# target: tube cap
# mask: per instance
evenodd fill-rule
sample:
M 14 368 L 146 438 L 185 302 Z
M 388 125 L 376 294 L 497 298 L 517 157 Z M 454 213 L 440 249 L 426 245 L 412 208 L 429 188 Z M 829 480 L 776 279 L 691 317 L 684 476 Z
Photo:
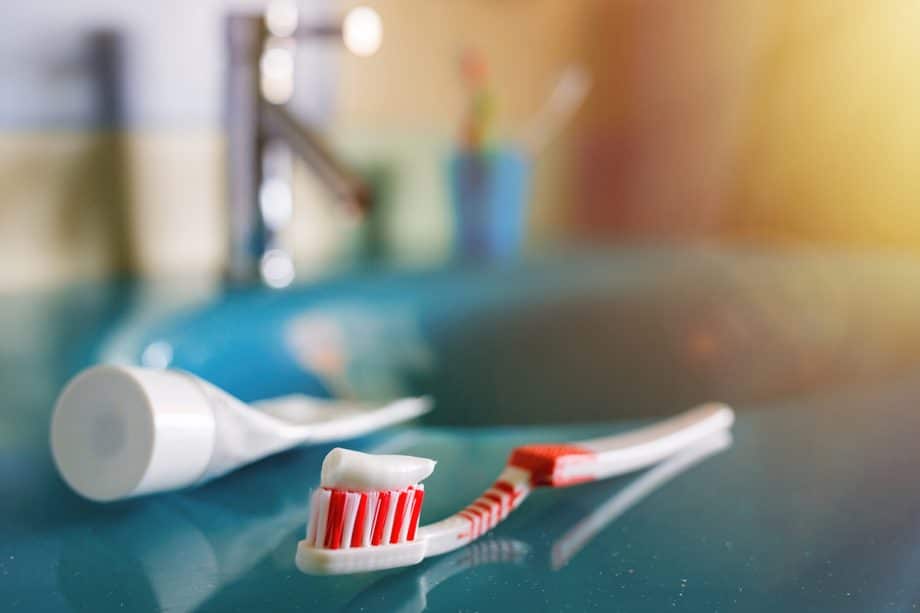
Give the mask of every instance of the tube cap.
M 97 366 L 83 372 L 69 383 L 58 398 L 51 421 L 51 449 L 58 470 L 69 486 L 84 497 L 98 501 L 109 501 L 192 485 L 204 475 L 214 449 L 216 429 L 213 411 L 199 384 L 192 375 L 180 372 L 118 366 Z

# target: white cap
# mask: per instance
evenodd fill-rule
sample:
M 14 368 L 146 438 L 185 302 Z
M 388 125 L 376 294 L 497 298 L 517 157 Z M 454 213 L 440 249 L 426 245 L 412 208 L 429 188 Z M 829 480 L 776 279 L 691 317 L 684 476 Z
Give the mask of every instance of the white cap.
M 108 501 L 191 485 L 203 477 L 214 450 L 216 429 L 213 411 L 200 385 L 191 375 L 179 372 L 117 366 L 98 366 L 83 372 L 68 384 L 58 399 L 51 422 L 51 447 L 55 463 L 64 480 L 79 494 L 96 501 Z

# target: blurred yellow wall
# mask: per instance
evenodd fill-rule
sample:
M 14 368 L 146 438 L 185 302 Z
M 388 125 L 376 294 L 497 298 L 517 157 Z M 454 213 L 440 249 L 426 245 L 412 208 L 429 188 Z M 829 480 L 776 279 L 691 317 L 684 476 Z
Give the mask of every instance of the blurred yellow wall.
M 736 234 L 771 240 L 816 241 L 920 250 L 920 75 L 920 3 L 910 0 L 867 0 L 787 2 L 781 3 L 770 45 L 756 66 L 757 76 L 751 83 L 750 116 L 745 128 L 739 175 L 727 226 Z
M 429 126 L 450 133 L 462 111 L 462 93 L 451 63 L 464 45 L 477 46 L 489 58 L 500 98 L 499 123 L 511 134 L 534 112 L 561 67 L 570 60 L 590 65 L 597 84 L 577 127 L 551 151 L 538 181 L 534 234 L 557 237 L 585 191 L 572 186 L 579 145 L 600 137 L 628 147 L 619 189 L 589 195 L 605 208 L 631 207 L 621 235 L 662 236 L 686 234 L 772 242 L 809 242 L 920 249 L 920 173 L 913 171 L 920 157 L 920 3 L 910 0 L 762 0 L 687 2 L 665 0 L 493 1 L 489 0 L 408 2 L 382 0 L 373 4 L 385 18 L 387 42 L 379 55 L 369 60 L 348 58 L 342 85 L 343 122 L 361 125 L 388 124 Z M 615 214 L 600 218 L 614 225 L 624 220 Z

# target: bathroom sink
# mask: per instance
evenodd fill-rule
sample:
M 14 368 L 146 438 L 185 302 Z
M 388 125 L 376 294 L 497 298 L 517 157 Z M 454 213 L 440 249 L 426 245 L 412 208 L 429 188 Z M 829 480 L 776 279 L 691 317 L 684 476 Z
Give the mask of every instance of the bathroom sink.
M 604 420 L 671 413 L 681 407 L 716 398 L 733 403 L 765 402 L 856 380 L 869 381 L 910 367 L 918 361 L 920 289 L 911 287 L 913 261 L 881 257 L 808 254 L 767 255 L 702 249 L 680 252 L 635 249 L 612 253 L 578 254 L 492 268 L 470 267 L 412 273 L 379 271 L 282 292 L 233 291 L 112 334 L 97 352 L 98 359 L 186 369 L 249 401 L 297 392 L 384 401 L 402 395 L 433 395 L 439 408 L 427 422 L 448 425 L 522 424 Z
M 0 298 L 0 493 L 0 599 L 9 610 L 389 610 L 588 610 L 899 610 L 919 606 L 913 537 L 920 527 L 920 495 L 912 477 L 920 457 L 913 440 L 920 424 L 917 364 L 920 346 L 920 261 L 888 255 L 738 252 L 702 248 L 682 251 L 644 249 L 572 254 L 493 268 L 472 266 L 417 272 L 374 271 L 280 292 L 256 290 L 193 291 L 179 286 L 84 285 L 42 295 Z M 189 369 L 246 401 L 295 392 L 374 399 L 410 394 L 431 394 L 437 408 L 420 422 L 353 441 L 354 449 L 433 456 L 440 464 L 428 482 L 423 524 L 461 509 L 491 483 L 514 445 L 616 433 L 711 398 L 732 402 L 739 416 L 731 445 L 669 467 L 564 490 L 538 491 L 503 524 L 471 546 L 407 569 L 338 577 L 310 577 L 295 570 L 294 551 L 306 523 L 306 501 L 328 447 L 298 449 L 257 463 L 200 488 L 105 505 L 86 502 L 70 492 L 53 471 L 47 445 L 47 418 L 60 385 L 77 370 L 99 359 Z

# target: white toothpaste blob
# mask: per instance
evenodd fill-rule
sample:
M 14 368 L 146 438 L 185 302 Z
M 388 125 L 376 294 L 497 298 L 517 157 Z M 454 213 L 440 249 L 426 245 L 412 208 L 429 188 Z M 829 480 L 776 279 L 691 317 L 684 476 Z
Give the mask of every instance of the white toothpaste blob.
M 434 469 L 436 462 L 430 459 L 403 455 L 375 455 L 339 448 L 335 448 L 327 454 L 322 466 L 321 477 L 321 486 L 325 488 L 355 491 L 368 491 L 399 490 L 418 483 L 428 477 Z

